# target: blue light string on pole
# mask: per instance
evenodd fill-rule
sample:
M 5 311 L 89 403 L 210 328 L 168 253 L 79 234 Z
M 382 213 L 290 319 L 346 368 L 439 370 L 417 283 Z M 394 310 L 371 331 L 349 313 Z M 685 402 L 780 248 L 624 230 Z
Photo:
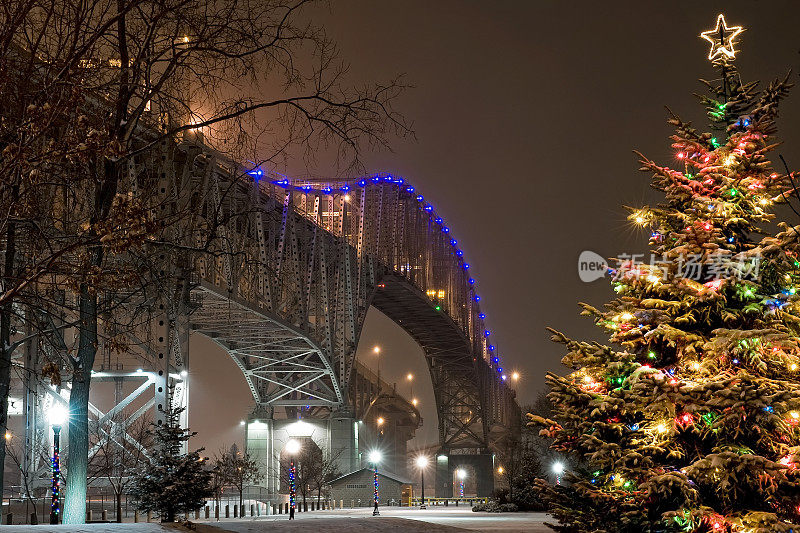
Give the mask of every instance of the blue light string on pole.
M 441 231 L 446 234 L 451 234 L 451 230 L 445 223 L 443 218 L 437 215 L 432 204 L 425 202 L 424 196 L 402 178 L 387 174 L 380 173 L 350 181 L 343 185 L 336 187 L 328 185 L 318 188 L 306 183 L 302 185 L 294 185 L 290 179 L 284 175 L 274 172 L 270 172 L 270 176 L 278 176 L 282 179 L 271 179 L 269 183 L 287 189 L 291 189 L 306 194 L 322 194 L 327 195 L 345 193 L 351 191 L 354 186 L 363 188 L 371 184 L 391 183 L 415 198 L 425 212 L 430 214 L 433 222 L 440 227 Z M 485 342 L 485 348 L 489 353 L 489 365 L 495 368 L 503 381 L 507 378 L 500 364 L 500 357 L 495 353 L 495 346 Z M 457 248 L 458 242 L 455 238 L 450 238 L 449 242 L 465 271 L 470 269 L 470 264 L 464 260 L 464 253 L 461 249 Z M 264 177 L 265 173 L 259 166 L 245 172 L 257 183 Z M 475 293 L 476 279 L 470 276 L 468 282 L 473 293 L 473 299 L 478 310 L 481 297 Z M 486 320 L 486 314 L 479 312 L 478 316 L 481 321 Z M 441 306 L 436 305 L 436 311 L 441 310 Z

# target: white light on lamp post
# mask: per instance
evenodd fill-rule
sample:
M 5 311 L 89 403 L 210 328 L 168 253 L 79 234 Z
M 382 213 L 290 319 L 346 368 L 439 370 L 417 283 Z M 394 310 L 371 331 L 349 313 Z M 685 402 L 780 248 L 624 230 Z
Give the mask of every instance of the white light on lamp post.
M 564 470 L 564 466 L 562 462 L 558 461 L 552 465 L 552 469 L 556 477 L 556 484 L 560 484 L 561 482 L 561 474 L 562 476 Z
M 466 471 L 462 469 L 458 469 L 456 472 L 456 475 L 459 481 L 459 496 L 462 500 L 464 497 L 464 481 L 466 477 Z
M 415 462 L 417 467 L 420 469 L 421 477 L 421 500 L 420 509 L 426 509 L 425 499 L 424 494 L 424 487 L 425 489 L 424 480 L 424 472 L 427 467 L 429 463 L 427 456 L 421 455 L 417 457 Z
M 379 495 L 378 469 L 378 465 L 382 459 L 382 453 L 378 450 L 374 450 L 370 452 L 368 457 L 370 462 L 373 466 L 373 473 L 374 491 L 373 495 L 374 499 L 374 505 L 373 516 L 378 516 L 380 515 L 378 507 Z
M 291 512 L 290 519 L 293 519 L 296 503 L 296 487 L 295 480 L 296 474 L 295 459 L 295 455 L 299 452 L 301 447 L 300 442 L 294 439 L 290 439 L 286 444 L 285 449 L 290 458 L 290 469 L 289 473 L 290 489 L 290 506 Z
M 51 502 L 50 524 L 58 524 L 61 513 L 60 498 L 60 433 L 62 425 L 67 422 L 68 416 L 68 411 L 65 406 L 59 403 L 54 403 L 48 411 L 48 417 L 54 432 L 53 454 L 51 463 L 52 473 Z

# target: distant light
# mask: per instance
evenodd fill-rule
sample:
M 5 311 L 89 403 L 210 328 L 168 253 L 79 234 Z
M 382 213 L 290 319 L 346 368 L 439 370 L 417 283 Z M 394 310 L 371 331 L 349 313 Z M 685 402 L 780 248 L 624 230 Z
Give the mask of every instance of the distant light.
M 505 381 L 507 380 L 507 377 L 504 373 L 501 377 L 502 380 Z
M 12 438 L 12 434 L 11 433 L 7 431 L 5 434 L 5 440 L 8 441 Z
M 380 354 L 381 350 L 380 346 L 376 345 L 373 349 L 373 353 L 378 354 Z
M 462 469 L 458 469 L 456 472 L 458 479 L 462 480 L 466 478 L 466 471 Z
M 520 377 L 520 376 L 519 372 L 516 372 L 516 371 L 512 373 L 512 376 L 511 376 L 514 381 L 518 381 Z
M 138 373 L 142 373 L 144 371 L 140 368 L 139 368 L 135 371 Z
M 485 320 L 486 316 L 484 313 L 481 313 L 477 316 L 479 316 L 479 319 L 483 320 L 484 318 Z
M 376 421 L 378 426 L 380 426 L 384 424 L 385 423 L 385 419 L 382 417 L 378 417 Z
M 447 455 L 439 455 L 438 457 L 437 455 L 437 460 L 442 461 L 449 459 Z
M 411 404 L 412 402 L 412 405 L 416 407 L 418 404 L 418 400 L 417 398 L 413 398 Z
M 285 448 L 286 452 L 291 455 L 294 455 L 300 451 L 301 446 L 299 441 L 295 439 L 291 439 L 286 443 Z
M 504 468 L 501 466 L 499 466 L 497 470 L 498 474 L 502 475 L 504 472 Z
M 241 420 L 240 422 L 240 426 L 244 426 L 246 424 L 245 420 Z
M 428 458 L 426 456 L 422 455 L 417 457 L 416 461 L 416 466 L 420 468 L 424 468 L 428 466 L 429 462 Z
M 377 464 L 381 462 L 382 458 L 382 454 L 379 450 L 374 450 L 369 453 L 369 461 L 374 464 Z
M 180 373 L 180 376 L 184 378 L 188 376 L 188 372 L 186 370 L 182 370 Z
M 406 377 L 407 380 L 409 381 L 413 380 L 414 377 L 412 373 L 408 373 Z
M 349 194 L 345 194 L 343 199 L 344 199 L 345 202 L 349 202 L 350 200 L 350 196 Z
M 552 469 L 555 474 L 559 475 L 563 473 L 564 467 L 563 463 L 559 462 L 555 462 L 552 466 Z

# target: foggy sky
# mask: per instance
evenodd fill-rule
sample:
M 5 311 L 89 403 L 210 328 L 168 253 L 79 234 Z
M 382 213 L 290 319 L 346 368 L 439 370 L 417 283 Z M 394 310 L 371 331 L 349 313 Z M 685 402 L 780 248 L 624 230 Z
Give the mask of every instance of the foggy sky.
M 522 404 L 531 402 L 543 387 L 545 371 L 563 372 L 561 347 L 548 341 L 547 325 L 576 338 L 600 339 L 592 324 L 577 316 L 579 300 L 598 306 L 613 297 L 606 280 L 584 285 L 578 278 L 576 269 L 579 252 L 591 249 L 606 257 L 646 250 L 646 234 L 629 226 L 623 206 L 659 201 L 649 186 L 649 175 L 638 172 L 633 148 L 662 164 L 674 164 L 664 106 L 704 127 L 703 112 L 691 93 L 703 90 L 697 79 L 716 77 L 707 58 L 709 45 L 697 35 L 714 26 L 717 13 L 723 10 L 730 25 L 744 25 L 736 63 L 744 80 L 759 79 L 766 82 L 798 66 L 800 7 L 792 1 L 659 2 L 638 0 L 621 2 L 505 1 L 332 0 L 331 11 L 320 10 L 318 17 L 351 65 L 350 78 L 355 83 L 389 79 L 401 72 L 414 87 L 399 102 L 399 109 L 414 125 L 416 140 L 397 141 L 392 151 L 364 155 L 368 172 L 386 171 L 406 178 L 420 190 L 452 228 L 472 268 L 489 328 L 506 368 L 520 370 L 519 399 Z M 199 434 L 195 441 L 213 451 L 242 437 L 238 421 L 246 415 L 252 400 L 241 374 L 227 355 L 210 341 L 193 334 L 191 344 L 191 425 Z M 373 310 L 363 334 L 358 354 L 374 369 L 373 345 L 383 346 L 381 372 L 407 394 L 406 372 L 415 373 L 414 391 L 423 404 L 423 440 L 435 441 L 436 425 L 433 396 L 421 350 L 389 320 Z M 794 93 L 782 108 L 783 155 L 800 168 L 800 94 Z

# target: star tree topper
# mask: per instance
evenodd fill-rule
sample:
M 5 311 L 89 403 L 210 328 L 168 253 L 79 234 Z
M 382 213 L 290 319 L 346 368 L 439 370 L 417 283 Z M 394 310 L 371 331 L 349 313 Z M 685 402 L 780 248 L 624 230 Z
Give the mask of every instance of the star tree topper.
M 712 61 L 719 57 L 723 59 L 735 59 L 736 50 L 734 49 L 735 39 L 745 29 L 740 26 L 732 27 L 728 27 L 723 14 L 719 14 L 715 29 L 706 31 L 701 33 L 700 37 L 710 42 L 712 46 L 709 53 L 708 59 Z

